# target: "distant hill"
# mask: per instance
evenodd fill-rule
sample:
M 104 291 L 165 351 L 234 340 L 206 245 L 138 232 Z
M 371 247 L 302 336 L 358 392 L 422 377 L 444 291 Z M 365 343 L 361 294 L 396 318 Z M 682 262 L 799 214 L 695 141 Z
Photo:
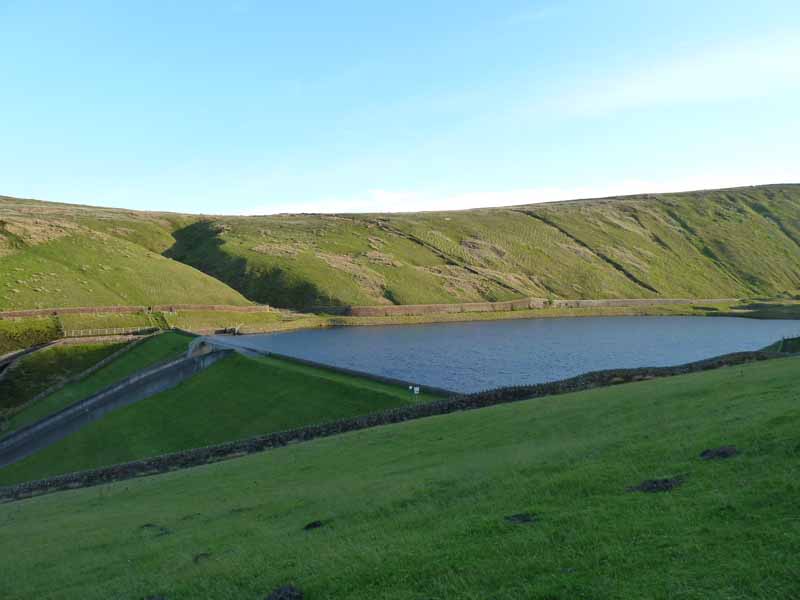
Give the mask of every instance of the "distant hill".
M 12 199 L 0 196 L 0 309 L 29 308 L 61 306 L 144 305 L 162 303 L 197 303 L 248 304 L 247 300 L 225 284 L 192 267 L 164 257 L 162 253 L 174 243 L 172 232 L 188 223 L 186 217 Z
M 559 298 L 742 297 L 796 294 L 800 286 L 800 185 L 774 185 L 722 190 L 633 196 L 463 211 L 387 214 L 214 217 L 126 211 L 0 198 L 0 308 L 76 304 L 142 304 L 162 302 L 242 303 L 246 300 L 302 309 L 322 305 L 443 303 L 509 299 L 529 296 Z

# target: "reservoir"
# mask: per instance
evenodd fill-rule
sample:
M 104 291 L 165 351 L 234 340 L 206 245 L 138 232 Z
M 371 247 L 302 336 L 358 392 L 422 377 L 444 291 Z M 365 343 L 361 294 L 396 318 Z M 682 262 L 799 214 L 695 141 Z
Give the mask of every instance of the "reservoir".
M 784 337 L 800 336 L 800 320 L 763 320 L 721 317 L 586 317 L 582 318 L 553 318 L 415 325 L 344 327 L 224 338 L 227 343 L 301 358 L 461 392 L 473 392 L 504 386 L 532 384 L 561 379 L 590 371 L 617 368 L 675 365 L 733 352 L 757 350 Z

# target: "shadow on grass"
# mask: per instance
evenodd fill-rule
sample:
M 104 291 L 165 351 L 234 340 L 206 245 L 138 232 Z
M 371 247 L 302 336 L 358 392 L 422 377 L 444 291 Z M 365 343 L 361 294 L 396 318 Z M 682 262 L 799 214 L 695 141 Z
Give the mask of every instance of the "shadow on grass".
M 222 248 L 224 242 L 219 236 L 220 229 L 212 222 L 200 221 L 173 232 L 176 243 L 162 254 L 167 257 L 191 266 L 231 286 L 250 300 L 279 307 L 302 309 L 322 305 L 338 305 L 339 303 L 322 292 L 315 284 L 297 277 L 279 266 L 265 266 L 249 263 L 245 258 L 232 255 Z

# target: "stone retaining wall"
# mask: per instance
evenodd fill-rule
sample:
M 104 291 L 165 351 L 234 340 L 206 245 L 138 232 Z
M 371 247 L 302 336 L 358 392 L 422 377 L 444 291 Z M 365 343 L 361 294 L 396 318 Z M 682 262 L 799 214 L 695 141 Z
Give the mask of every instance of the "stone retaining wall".
M 38 494 L 73 488 L 85 487 L 200 465 L 306 441 L 374 427 L 466 410 L 471 410 L 538 397 L 575 392 L 593 388 L 703 371 L 786 356 L 777 353 L 759 352 L 742 352 L 677 366 L 630 369 L 618 369 L 594 372 L 559 381 L 529 386 L 506 387 L 463 396 L 456 396 L 445 400 L 402 407 L 354 418 L 195 449 L 88 471 L 67 474 L 47 479 L 22 483 L 14 486 L 0 488 L 0 500 L 11 501 Z
M 735 302 L 736 299 L 669 299 L 665 298 L 631 299 L 565 300 L 561 299 L 528 298 L 516 300 L 496 302 L 483 302 L 448 304 L 391 305 L 365 306 L 351 306 L 340 310 L 341 314 L 363 317 L 408 316 L 439 314 L 478 312 L 500 312 L 548 308 L 586 308 L 609 307 L 639 307 L 667 305 L 711 304 L 725 302 Z

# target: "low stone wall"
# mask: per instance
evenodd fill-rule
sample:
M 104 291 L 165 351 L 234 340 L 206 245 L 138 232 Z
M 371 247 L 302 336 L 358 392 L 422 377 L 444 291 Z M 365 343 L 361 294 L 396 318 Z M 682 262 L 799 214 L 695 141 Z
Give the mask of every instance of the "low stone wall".
M 64 438 L 112 411 L 174 387 L 186 379 L 232 353 L 228 350 L 223 350 L 214 353 L 180 359 L 133 375 L 83 400 L 73 404 L 26 427 L 20 429 L 0 439 L 0 467 L 12 464 Z
M 551 306 L 558 308 L 582 308 L 605 307 L 640 307 L 670 305 L 681 305 L 727 303 L 737 302 L 738 299 L 729 298 L 715 299 L 681 299 L 651 298 L 649 299 L 608 299 L 586 300 L 553 300 Z
M 561 299 L 528 298 L 516 300 L 496 302 L 483 302 L 448 304 L 393 305 L 357 306 L 341 309 L 344 315 L 364 317 L 405 316 L 457 313 L 482 312 L 500 312 L 548 308 L 586 308 L 609 307 L 644 307 L 648 306 L 704 304 L 736 301 L 736 299 L 669 299 L 665 298 L 631 299 L 566 300 Z
M 33 309 L 9 311 L 4 311 L 0 312 L 0 319 L 22 318 L 48 316 L 54 316 L 62 314 L 90 314 L 103 313 L 126 314 L 143 312 L 146 308 L 142 306 L 108 306 L 104 307 L 74 307 L 52 308 Z
M 237 312 L 267 312 L 272 309 L 267 305 L 251 305 L 247 306 L 225 305 L 181 304 L 171 305 L 137 306 L 70 307 L 60 307 L 22 310 L 0 311 L 0 319 L 9 319 L 60 315 L 67 314 L 111 314 L 115 313 L 126 314 L 144 312 L 174 312 L 178 310 L 214 311 Z
M 297 443 L 369 428 L 466 410 L 472 410 L 521 400 L 580 391 L 593 388 L 697 372 L 786 356 L 778 353 L 756 352 L 746 352 L 727 355 L 678 366 L 611 370 L 594 372 L 559 381 L 529 386 L 506 387 L 429 403 L 408 406 L 339 421 L 155 457 L 88 471 L 67 474 L 51 478 L 0 488 L 0 500 L 11 501 L 38 494 L 73 488 L 92 486 L 141 476 L 161 473 L 227 459 Z
M 188 311 L 212 311 L 229 312 L 246 313 L 271 312 L 272 308 L 268 305 L 252 305 L 244 306 L 222 305 L 204 305 L 182 304 L 175 304 L 173 305 L 156 305 L 149 307 L 149 310 L 155 312 L 174 312 L 183 310 Z

